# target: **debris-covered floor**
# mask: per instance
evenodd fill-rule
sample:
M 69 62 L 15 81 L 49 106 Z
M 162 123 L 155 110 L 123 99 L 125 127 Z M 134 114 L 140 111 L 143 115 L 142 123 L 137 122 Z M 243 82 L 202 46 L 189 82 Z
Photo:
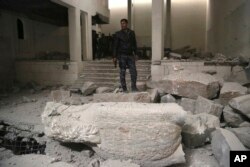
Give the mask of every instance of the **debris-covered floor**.
M 202 166 L 216 167 L 227 163 L 227 156 L 222 154 L 221 150 L 233 147 L 244 150 L 248 150 L 250 141 L 249 104 L 249 89 L 237 83 L 225 82 L 224 83 L 208 74 L 201 73 L 194 75 L 187 75 L 183 73 L 181 77 L 169 75 L 164 81 L 140 83 L 139 92 L 122 93 L 117 89 L 101 87 L 97 88 L 93 83 L 88 82 L 77 92 L 70 91 L 70 87 L 65 86 L 43 87 L 35 85 L 27 88 L 13 88 L 10 93 L 1 94 L 0 99 L 0 166 L 9 167 L 15 166 L 22 167 L 30 166 L 39 167 L 47 166 L 54 167 L 65 167 L 69 166 L 90 167 L 122 167 L 155 166 L 171 165 L 175 167 Z M 167 145 L 171 143 L 178 146 L 174 150 Z M 82 133 L 73 133 L 76 128 Z M 172 155 L 165 158 L 170 151 Z M 113 156 L 115 152 L 119 157 Z M 180 157 L 185 157 L 183 162 Z M 180 149 L 184 151 L 175 151 Z

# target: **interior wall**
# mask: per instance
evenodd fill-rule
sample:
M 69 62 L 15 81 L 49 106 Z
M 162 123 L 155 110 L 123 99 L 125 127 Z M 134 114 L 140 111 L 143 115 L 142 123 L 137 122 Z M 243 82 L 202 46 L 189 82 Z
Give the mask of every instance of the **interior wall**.
M 60 27 L 28 19 L 24 16 L 14 13 L 8 11 L 4 11 L 0 10 L 0 71 L 0 77 L 1 81 L 0 84 L 0 88 L 7 87 L 12 83 L 15 75 L 15 68 L 14 62 L 16 58 L 20 59 L 24 58 L 27 59 L 34 58 L 34 56 L 40 52 L 44 52 L 57 51 L 67 53 L 69 52 L 68 35 L 68 27 Z M 19 19 L 23 22 L 24 34 L 24 39 L 18 39 L 17 26 L 17 19 Z
M 1 11 L 0 20 L 0 37 L 7 39 L 11 41 L 10 46 L 11 50 L 10 48 L 7 54 L 14 58 L 33 58 L 37 53 L 42 52 L 58 51 L 61 52 L 68 53 L 69 51 L 68 27 L 61 27 L 32 20 L 29 19 L 21 15 L 14 13 L 9 12 Z M 17 19 L 20 19 L 22 21 L 24 30 L 24 39 L 18 39 L 17 28 Z
M 206 12 L 207 0 L 172 0 L 171 16 L 172 24 L 171 22 L 172 36 L 172 48 L 178 48 L 184 46 L 189 45 L 198 49 L 203 50 L 205 49 L 206 25 Z M 152 0 L 133 0 L 133 7 L 134 29 L 136 34 L 138 46 L 151 46 L 152 25 L 151 24 L 152 15 L 151 11 L 152 5 Z M 102 25 L 102 31 L 106 34 L 112 34 L 121 28 L 119 23 L 120 19 L 127 16 L 127 0 L 111 0 L 109 5 L 110 9 L 110 24 L 106 25 Z M 165 38 L 168 36 L 165 32 Z M 111 6 L 115 3 L 116 5 Z
M 171 10 L 172 32 L 172 45 L 173 49 L 189 45 L 196 48 L 200 50 L 204 50 L 205 48 L 206 26 L 206 18 L 207 0 L 172 0 L 171 3 Z
M 224 54 L 229 57 L 235 57 L 240 56 L 249 57 L 250 51 L 250 18 L 249 20 L 250 12 L 250 0 L 225 0 L 221 1 L 215 0 L 210 0 L 208 4 L 208 15 L 207 38 L 207 47 L 206 45 L 208 51 L 218 52 Z

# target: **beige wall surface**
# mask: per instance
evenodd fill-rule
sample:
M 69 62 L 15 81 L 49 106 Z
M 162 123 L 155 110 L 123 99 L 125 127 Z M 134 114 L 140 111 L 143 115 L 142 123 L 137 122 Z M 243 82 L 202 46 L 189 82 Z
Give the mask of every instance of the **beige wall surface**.
M 206 25 L 206 12 L 207 0 L 172 0 L 171 9 L 172 31 L 172 45 L 173 49 L 188 45 L 189 45 L 198 49 L 203 50 L 205 49 L 205 45 Z
M 207 0 L 172 0 L 172 4 L 171 15 L 172 21 L 171 25 L 172 31 L 172 47 L 175 48 L 181 47 L 186 45 L 190 45 L 198 49 L 205 50 L 206 22 L 206 12 Z M 137 38 L 138 46 L 151 46 L 152 26 L 152 15 L 151 17 L 152 0 L 133 0 L 133 19 L 134 29 L 136 33 Z M 110 24 L 102 26 L 102 31 L 106 34 L 112 34 L 121 28 L 119 24 L 120 19 L 127 16 L 127 0 L 111 0 L 109 5 L 110 9 Z
M 40 52 L 46 52 L 57 51 L 67 53 L 69 52 L 68 35 L 68 27 L 61 27 L 32 20 L 29 19 L 20 15 L 8 12 L 1 11 L 0 22 L 1 26 L 0 27 L 0 40 L 7 39 L 10 44 L 8 51 L 9 56 L 16 58 L 32 58 Z M 23 24 L 24 34 L 24 39 L 18 39 L 17 28 L 17 19 L 21 20 Z
M 210 0 L 208 6 L 208 15 L 207 38 L 207 50 L 222 53 L 229 57 L 235 57 L 240 56 L 249 57 L 250 51 L 250 18 L 249 20 L 250 12 L 250 0 L 225 0 L 221 1 L 215 0 Z

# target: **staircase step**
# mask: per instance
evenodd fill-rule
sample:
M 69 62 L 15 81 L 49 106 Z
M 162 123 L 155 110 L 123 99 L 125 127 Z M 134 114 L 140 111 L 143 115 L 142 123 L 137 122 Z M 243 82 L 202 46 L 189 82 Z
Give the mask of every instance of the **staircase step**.
M 114 65 L 112 61 L 112 60 L 102 60 L 98 61 L 84 61 L 83 64 L 83 70 L 78 79 L 72 87 L 73 88 L 81 88 L 84 83 L 84 82 L 89 81 L 93 82 L 98 86 L 102 86 L 117 87 L 117 85 L 120 85 L 119 68 L 120 67 L 114 68 Z M 151 61 L 147 60 L 140 60 L 136 62 L 137 74 L 137 81 L 147 81 L 151 73 Z M 130 84 L 130 76 L 129 69 L 127 69 L 126 72 L 126 80 L 127 84 Z
M 85 78 L 89 76 L 92 77 L 98 77 L 111 78 L 115 78 L 120 76 L 121 75 L 117 72 L 118 73 L 82 73 L 80 76 L 80 78 Z M 142 77 L 146 77 L 150 76 L 150 73 L 138 73 L 138 76 Z M 131 75 L 130 74 L 129 72 L 126 72 L 126 77 Z
M 83 70 L 84 75 L 85 74 L 100 73 L 119 73 L 119 70 L 117 69 L 93 69 L 89 70 L 85 69 L 86 70 Z M 151 73 L 151 70 L 139 69 L 137 69 L 138 74 L 143 73 Z M 129 71 L 128 69 L 127 71 Z
M 89 64 L 109 64 L 113 65 L 113 61 L 111 60 L 103 60 L 105 61 L 99 60 L 101 61 L 84 61 L 83 63 L 84 65 Z M 151 61 L 147 60 L 138 60 L 136 63 L 136 65 L 141 64 L 151 65 Z

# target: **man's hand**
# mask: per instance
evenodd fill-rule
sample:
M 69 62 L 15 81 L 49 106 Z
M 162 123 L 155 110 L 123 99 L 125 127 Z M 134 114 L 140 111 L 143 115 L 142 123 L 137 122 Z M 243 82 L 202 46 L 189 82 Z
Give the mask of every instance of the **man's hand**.
M 116 69 L 117 65 L 117 58 L 114 57 L 113 60 L 114 66 Z

